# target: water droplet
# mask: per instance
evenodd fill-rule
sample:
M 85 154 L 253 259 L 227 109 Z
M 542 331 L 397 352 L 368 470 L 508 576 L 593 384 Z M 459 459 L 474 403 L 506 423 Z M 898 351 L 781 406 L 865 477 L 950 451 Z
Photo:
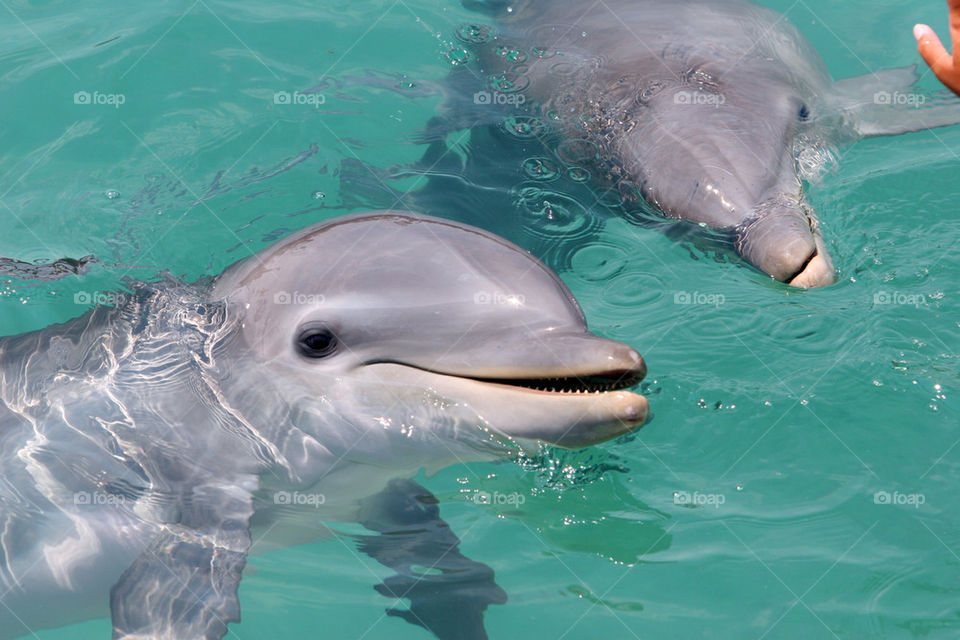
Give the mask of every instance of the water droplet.
M 547 126 L 543 121 L 531 116 L 512 116 L 504 119 L 503 126 L 506 132 L 517 138 L 526 139 L 533 138 L 543 134 L 547 130 Z
M 109 189 L 104 194 L 107 198 L 112 200 L 117 198 L 121 195 L 119 191 L 114 189 Z
M 521 63 L 526 61 L 528 57 L 524 51 L 505 45 L 500 45 L 494 50 L 497 55 L 515 63 Z
M 539 180 L 546 181 L 552 180 L 558 177 L 559 173 L 558 167 L 551 159 L 536 157 L 525 160 L 522 165 L 523 171 L 528 177 Z
M 323 199 L 325 198 L 325 193 L 321 191 L 314 191 L 311 195 L 312 198 L 316 200 Z
M 549 240 L 564 239 L 565 253 L 556 257 L 556 265 L 568 262 L 571 256 L 572 247 L 576 246 L 576 239 L 593 233 L 599 223 L 597 217 L 592 215 L 576 200 L 566 195 L 542 189 L 540 185 L 523 187 L 519 194 L 517 210 L 521 217 L 521 224 L 526 231 L 538 237 Z
M 462 41 L 474 44 L 479 44 L 487 42 L 490 38 L 490 29 L 484 25 L 470 24 L 462 24 L 457 28 L 456 33 L 457 37 Z
M 530 78 L 527 76 L 509 72 L 490 77 L 488 81 L 490 88 L 501 93 L 516 93 L 524 90 L 530 85 Z
M 448 51 L 446 55 L 450 63 L 456 66 L 464 64 L 470 60 L 470 56 L 469 52 L 461 48 L 456 48 Z

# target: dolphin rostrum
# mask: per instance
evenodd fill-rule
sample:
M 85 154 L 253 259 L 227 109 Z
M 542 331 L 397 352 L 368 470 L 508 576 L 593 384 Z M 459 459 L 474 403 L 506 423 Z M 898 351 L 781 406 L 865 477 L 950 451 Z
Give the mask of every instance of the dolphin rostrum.
M 800 180 L 813 177 L 832 153 L 831 146 L 870 136 L 889 135 L 960 123 L 960 102 L 951 96 L 910 93 L 917 76 L 913 67 L 884 70 L 834 83 L 817 52 L 782 15 L 744 0 L 607 0 L 600 2 L 541 0 L 463 0 L 466 6 L 497 16 L 496 25 L 462 24 L 457 37 L 475 47 L 481 66 L 453 74 L 461 89 L 431 128 L 436 134 L 500 118 L 501 127 L 527 141 L 525 154 L 546 149 L 548 161 L 587 175 L 628 202 L 645 203 L 666 217 L 726 230 L 737 253 L 770 277 L 804 288 L 834 283 L 836 274 L 815 212 L 805 200 Z
M 439 517 L 436 499 L 409 478 L 422 469 L 507 456 L 542 442 L 573 449 L 599 443 L 639 427 L 649 413 L 645 397 L 625 390 L 645 376 L 645 362 L 631 347 L 590 334 L 575 298 L 556 275 L 525 251 L 485 231 L 440 219 L 393 210 L 336 218 L 299 231 L 206 281 L 142 284 L 70 322 L 0 340 L 0 638 L 110 614 L 115 638 L 221 638 L 240 613 L 237 590 L 247 554 L 286 542 L 320 537 L 320 520 L 359 522 L 373 533 L 360 539 L 359 548 L 398 573 L 376 588 L 390 597 L 410 599 L 410 609 L 391 613 L 423 626 L 440 638 L 486 639 L 481 617 L 487 605 L 506 601 L 489 567 L 459 555 L 457 539 Z

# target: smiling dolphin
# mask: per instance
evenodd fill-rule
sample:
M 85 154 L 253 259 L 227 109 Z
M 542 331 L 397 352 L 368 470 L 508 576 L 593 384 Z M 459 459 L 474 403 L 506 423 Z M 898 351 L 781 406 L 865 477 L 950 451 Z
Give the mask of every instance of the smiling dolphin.
M 439 517 L 435 497 L 408 479 L 421 469 L 508 456 L 539 441 L 565 447 L 583 447 L 618 436 L 643 424 L 649 410 L 645 397 L 623 390 L 642 379 L 646 366 L 633 348 L 588 333 L 580 307 L 556 275 L 520 248 L 479 229 L 411 213 L 383 211 L 338 218 L 300 231 L 230 268 L 210 282 L 145 284 L 117 298 L 117 307 L 97 307 L 77 320 L 0 340 L 0 637 L 8 638 L 111 613 L 115 638 L 220 638 L 239 617 L 238 586 L 247 553 L 319 535 L 319 521 L 357 521 L 381 535 L 363 536 L 359 548 L 399 573 L 376 588 L 384 594 L 412 601 L 409 610 L 390 612 L 429 629 L 439 638 L 485 639 L 481 615 L 488 604 L 506 601 L 489 568 L 459 555 L 457 539 Z M 432 567 L 439 575 L 418 573 L 416 566 Z
M 629 202 L 646 202 L 664 216 L 729 231 L 735 250 L 748 262 L 775 279 L 805 288 L 832 284 L 837 277 L 816 214 L 804 199 L 801 178 L 810 178 L 831 154 L 831 146 L 869 136 L 888 135 L 960 123 L 960 100 L 909 93 L 918 76 L 912 68 L 887 70 L 837 82 L 832 81 L 816 51 L 782 15 L 742 0 L 608 0 L 596 3 L 549 0 L 468 0 L 463 4 L 497 16 L 497 25 L 461 25 L 457 36 L 476 47 L 481 66 L 456 73 L 458 82 L 476 75 L 485 85 L 470 82 L 448 103 L 446 127 L 435 122 L 430 128 L 439 133 L 500 117 L 501 127 L 527 141 L 525 149 L 583 174 L 585 167 L 599 183 Z

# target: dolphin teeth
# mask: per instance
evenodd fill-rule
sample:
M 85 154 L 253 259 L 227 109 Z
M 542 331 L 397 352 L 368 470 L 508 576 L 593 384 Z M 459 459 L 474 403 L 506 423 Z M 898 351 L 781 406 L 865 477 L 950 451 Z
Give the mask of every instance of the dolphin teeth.
M 573 376 L 565 378 L 555 377 L 536 379 L 488 378 L 475 378 L 479 381 L 502 384 L 545 392 L 568 394 L 598 394 L 610 391 L 629 388 L 640 382 L 642 376 L 633 371 L 613 371 L 597 373 L 593 375 Z

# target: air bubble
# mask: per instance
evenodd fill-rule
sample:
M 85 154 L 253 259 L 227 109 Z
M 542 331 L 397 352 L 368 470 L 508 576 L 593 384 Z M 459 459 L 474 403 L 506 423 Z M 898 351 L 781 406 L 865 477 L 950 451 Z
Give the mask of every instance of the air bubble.
M 112 200 L 117 198 L 121 195 L 119 191 L 114 189 L 108 189 L 104 194 L 108 199 Z

